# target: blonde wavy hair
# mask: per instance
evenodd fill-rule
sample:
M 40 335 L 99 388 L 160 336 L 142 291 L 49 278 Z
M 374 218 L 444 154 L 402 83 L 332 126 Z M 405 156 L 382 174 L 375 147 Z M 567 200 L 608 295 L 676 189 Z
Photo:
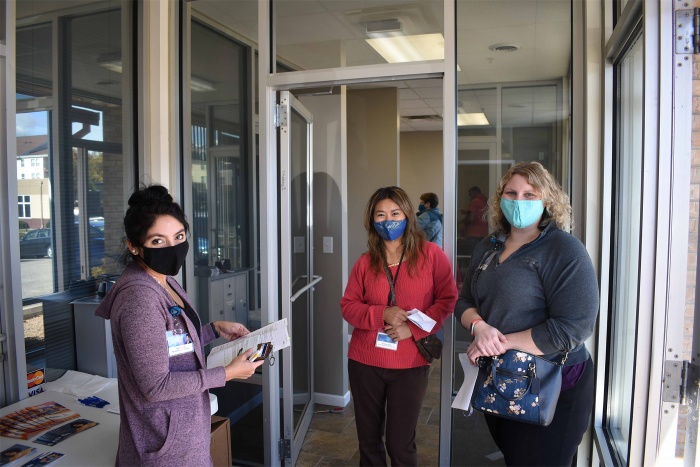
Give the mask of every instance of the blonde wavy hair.
M 564 231 L 570 231 L 573 227 L 572 210 L 568 196 L 550 173 L 539 162 L 520 162 L 512 167 L 502 178 L 495 194 L 489 201 L 489 217 L 498 232 L 509 233 L 511 226 L 501 211 L 500 202 L 505 187 L 514 175 L 522 175 L 532 187 L 540 193 L 545 206 L 545 210 L 538 226 L 542 229 L 551 222 Z

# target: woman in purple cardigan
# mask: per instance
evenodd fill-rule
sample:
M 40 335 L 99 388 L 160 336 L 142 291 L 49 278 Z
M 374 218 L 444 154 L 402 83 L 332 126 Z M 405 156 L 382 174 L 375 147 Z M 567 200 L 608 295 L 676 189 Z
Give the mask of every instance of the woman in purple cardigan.
M 263 362 L 249 362 L 250 349 L 227 366 L 207 369 L 205 363 L 204 346 L 220 336 L 232 340 L 250 332 L 239 323 L 217 321 L 203 325 L 184 291 L 172 277 L 179 272 L 188 251 L 188 224 L 181 208 L 162 186 L 154 185 L 136 191 L 130 198 L 124 222 L 127 250 L 124 255 L 126 269 L 97 309 L 95 314 L 111 321 L 112 336 L 117 365 L 121 424 L 116 465 L 133 465 L 201 466 L 213 464 L 210 455 L 210 405 L 208 392 L 210 388 L 224 386 L 229 379 L 248 379 Z

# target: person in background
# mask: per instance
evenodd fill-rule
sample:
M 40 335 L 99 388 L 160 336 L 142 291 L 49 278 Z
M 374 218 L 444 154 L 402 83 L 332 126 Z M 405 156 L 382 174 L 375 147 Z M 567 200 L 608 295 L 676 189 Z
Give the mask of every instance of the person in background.
M 457 291 L 450 264 L 444 252 L 436 245 L 426 241 L 419 227 L 408 195 L 399 187 L 379 188 L 371 197 L 366 207 L 364 223 L 368 234 L 368 251 L 359 258 L 353 268 L 340 304 L 343 318 L 354 327 L 348 353 L 349 382 L 354 405 L 361 466 L 386 466 L 387 450 L 393 466 L 417 466 L 416 426 L 427 387 L 430 365 L 417 349 L 415 341 L 436 332 L 451 313 L 457 298 Z M 407 319 L 407 312 L 416 308 L 437 322 L 428 333 Z M 393 283 L 395 300 L 388 297 Z
M 504 456 L 506 465 L 570 466 L 579 444 L 588 426 L 593 407 L 594 385 L 593 363 L 584 343 L 593 333 L 599 305 L 599 294 L 596 275 L 590 258 L 583 244 L 569 232 L 571 224 L 571 208 L 568 197 L 547 170 L 538 162 L 521 162 L 512 167 L 503 177 L 491 202 L 489 214 L 496 231 L 476 245 L 455 310 L 455 316 L 464 328 L 471 331 L 473 339 L 466 352 L 473 365 L 478 357 L 499 355 L 510 349 L 522 350 L 558 363 L 565 361 L 562 373 L 562 386 L 553 421 L 545 427 L 484 414 L 491 434 Z
M 435 193 L 425 193 L 420 196 L 419 210 L 417 218 L 418 225 L 423 231 L 427 239 L 431 242 L 435 243 L 442 249 L 443 227 L 442 229 L 443 217 L 438 207 L 439 199 Z
M 195 465 L 199 466 L 212 465 L 210 454 L 210 411 L 209 388 L 224 386 L 229 379 L 248 379 L 263 362 L 248 362 L 252 349 L 237 357 L 228 366 L 208 369 L 205 364 L 204 346 L 220 336 L 232 340 L 250 332 L 240 323 L 217 321 L 203 325 L 185 292 L 172 276 L 178 274 L 189 249 L 187 237 L 189 227 L 181 208 L 161 185 L 153 185 L 137 190 L 128 200 L 129 207 L 124 218 L 127 248 L 122 258 L 127 267 L 96 309 L 96 315 L 111 321 L 112 336 L 118 371 L 120 427 L 116 465 Z M 185 340 L 172 337 L 187 334 Z
M 478 186 L 472 186 L 468 192 L 470 199 L 469 203 L 466 209 L 462 209 L 461 213 L 465 215 L 461 222 L 463 223 L 463 236 L 465 237 L 466 245 L 464 254 L 470 255 L 474 248 L 482 239 L 488 235 L 488 222 L 486 218 L 488 210 L 488 200 L 481 190 Z

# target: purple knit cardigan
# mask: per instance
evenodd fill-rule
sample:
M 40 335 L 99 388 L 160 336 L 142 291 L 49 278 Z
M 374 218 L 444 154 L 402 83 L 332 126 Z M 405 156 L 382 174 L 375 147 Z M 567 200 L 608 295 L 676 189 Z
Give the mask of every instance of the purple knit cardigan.
M 174 321 L 168 310 L 174 303 L 163 287 L 138 266 L 131 263 L 97 308 L 96 315 L 110 320 L 114 350 L 117 362 L 120 411 L 121 420 L 116 465 L 133 466 L 137 465 L 198 466 L 211 465 L 210 448 L 210 415 L 209 388 L 225 386 L 225 371 L 223 367 L 206 369 L 203 347 L 215 339 L 212 328 L 206 325 L 201 328 L 201 342 L 196 329 L 201 323 L 194 323 L 184 316 L 187 330 L 193 340 L 195 352 L 169 357 L 166 341 L 166 331 L 174 329 Z M 175 280 L 168 278 L 168 282 L 191 308 L 187 295 Z

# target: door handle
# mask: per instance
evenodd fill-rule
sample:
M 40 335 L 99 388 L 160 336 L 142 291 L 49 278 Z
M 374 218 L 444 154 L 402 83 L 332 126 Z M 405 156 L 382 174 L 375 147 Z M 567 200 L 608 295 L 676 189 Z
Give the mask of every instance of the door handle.
M 293 302 L 292 303 L 300 296 L 309 289 L 311 288 L 322 280 L 322 276 L 313 275 L 313 280 L 308 284 L 295 293 L 291 298 L 290 296 L 290 302 Z M 299 276 L 302 277 L 308 277 L 306 276 Z

